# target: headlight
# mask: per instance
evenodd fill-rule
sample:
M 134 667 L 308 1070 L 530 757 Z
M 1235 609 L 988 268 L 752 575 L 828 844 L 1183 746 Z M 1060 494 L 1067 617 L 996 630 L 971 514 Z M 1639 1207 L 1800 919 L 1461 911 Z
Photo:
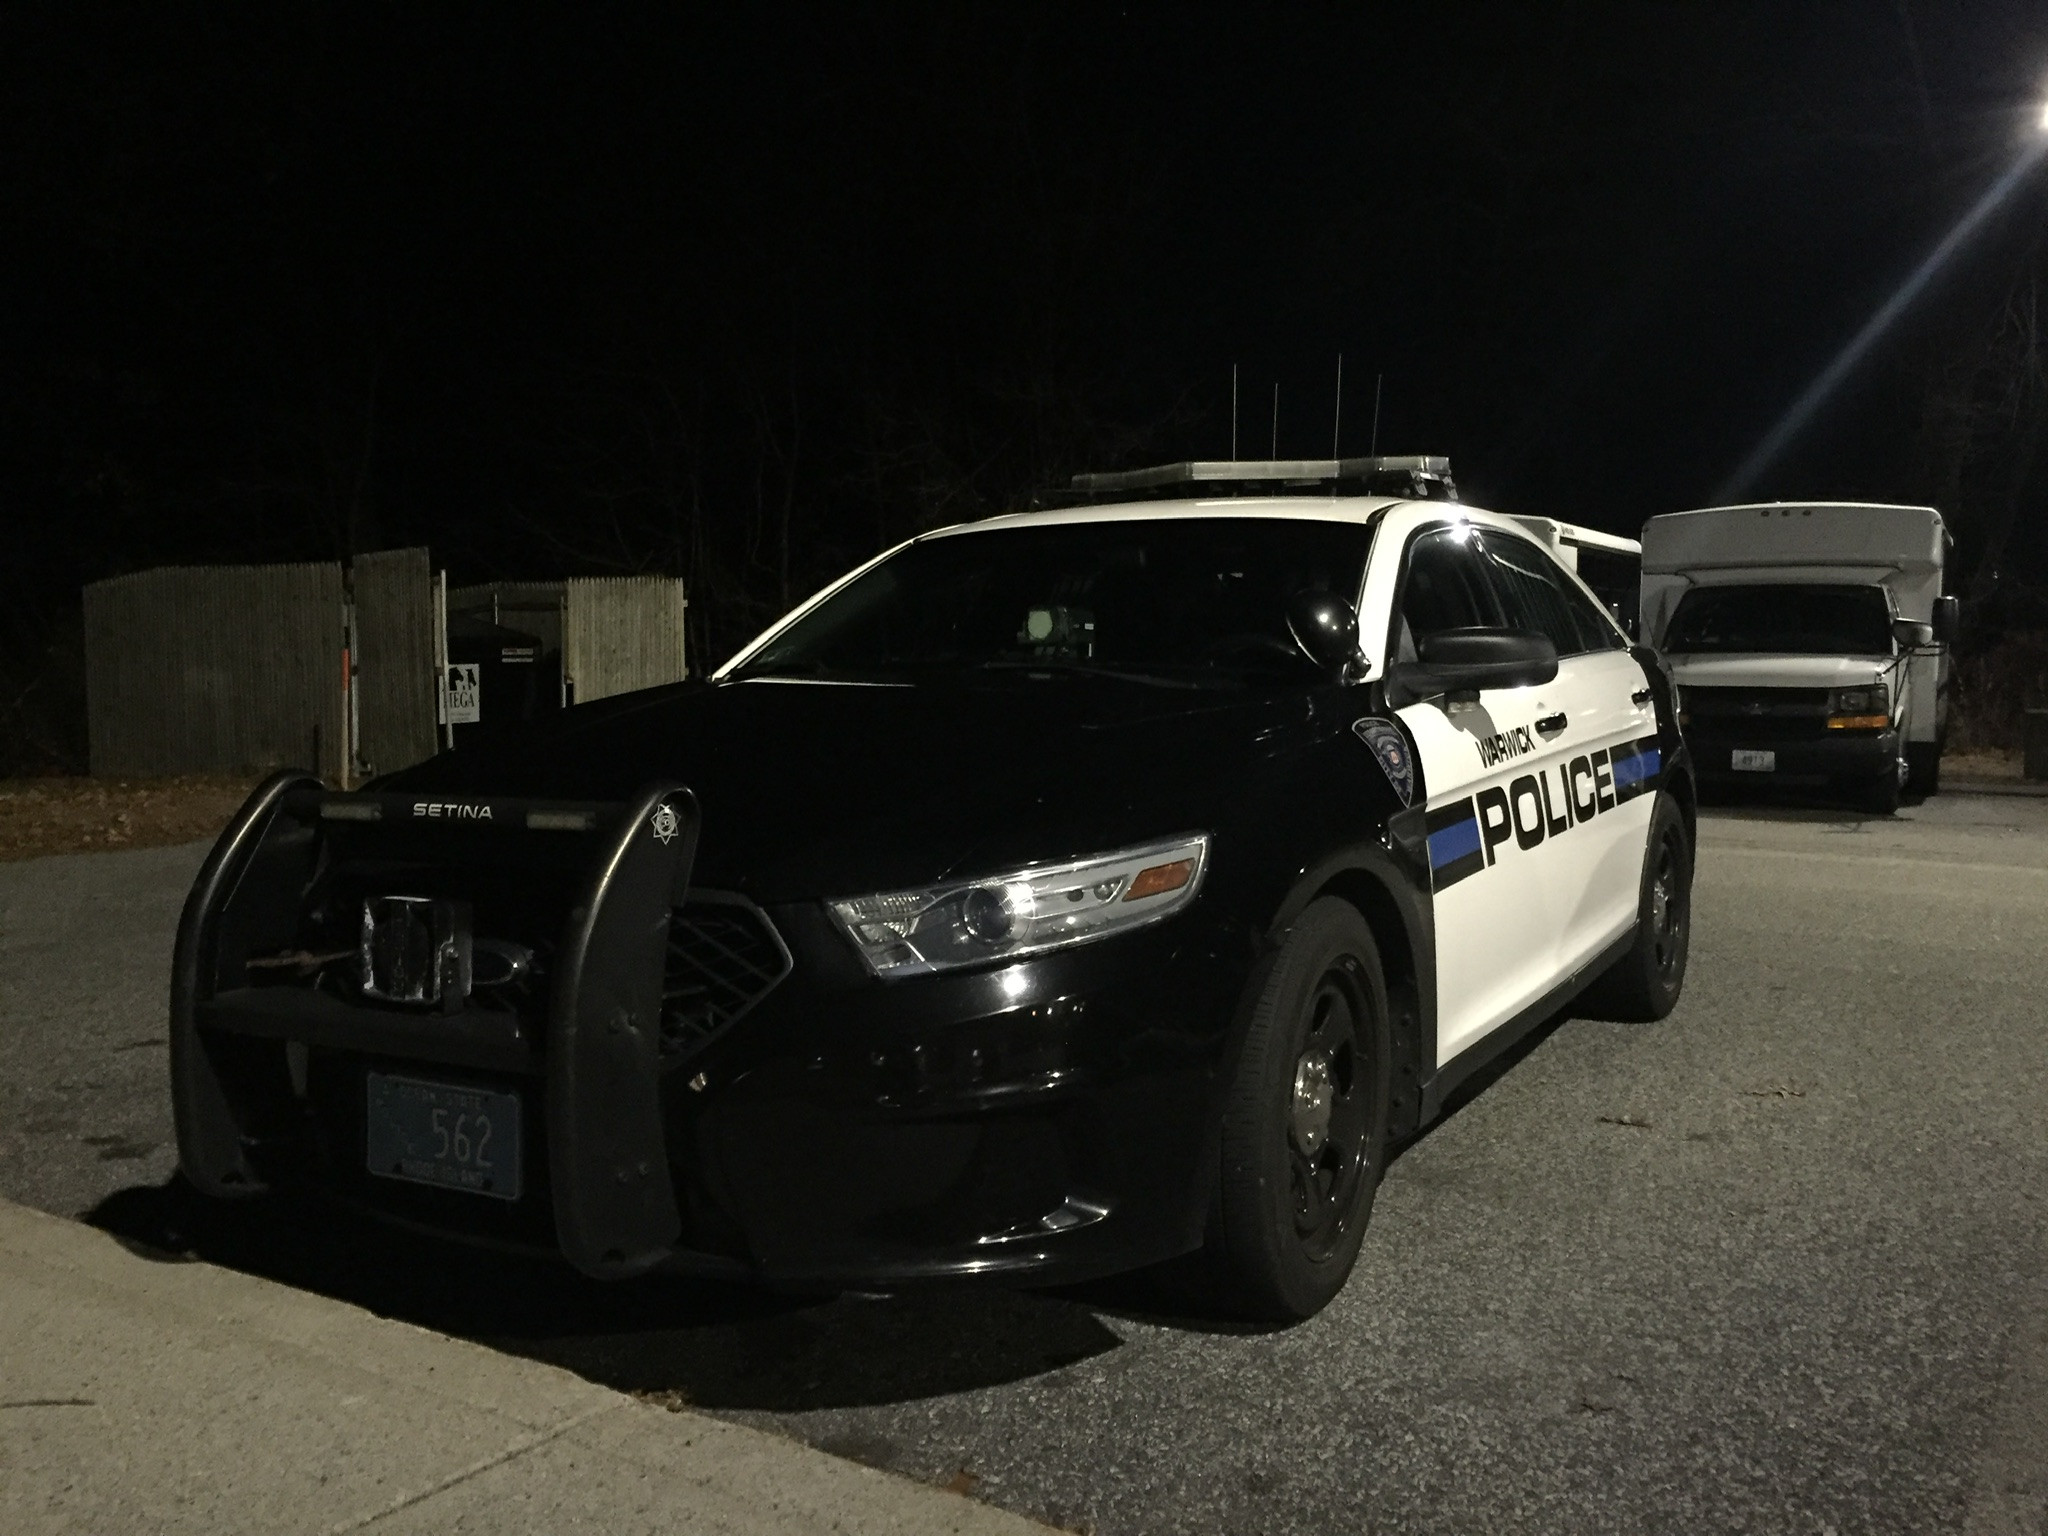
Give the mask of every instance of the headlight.
M 924 888 L 829 901 L 828 908 L 878 977 L 903 977 L 1042 952 L 1106 936 L 1160 920 L 1193 901 L 1206 870 L 1209 836 L 1198 834 L 1082 860 Z
M 1828 729 L 1883 729 L 1889 724 L 1890 704 L 1887 684 L 1879 682 L 1868 686 L 1834 690 L 1829 694 Z

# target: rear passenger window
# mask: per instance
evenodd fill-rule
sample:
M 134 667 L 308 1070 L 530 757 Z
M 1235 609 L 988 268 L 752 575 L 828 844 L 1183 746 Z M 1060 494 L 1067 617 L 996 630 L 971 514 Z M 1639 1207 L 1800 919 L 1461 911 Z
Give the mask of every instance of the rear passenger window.
M 1561 657 L 1618 647 L 1625 643 L 1619 632 L 1547 555 L 1526 540 L 1489 530 L 1480 535 L 1488 571 L 1510 627 L 1542 633 L 1552 641 Z

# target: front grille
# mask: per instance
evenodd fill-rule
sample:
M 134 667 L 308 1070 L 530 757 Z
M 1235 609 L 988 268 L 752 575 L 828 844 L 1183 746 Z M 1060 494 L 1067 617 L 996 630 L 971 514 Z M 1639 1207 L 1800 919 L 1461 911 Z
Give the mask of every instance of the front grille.
M 1829 690 L 1805 688 L 1682 687 L 1682 707 L 1688 727 L 1703 728 L 1717 738 L 1725 736 L 1761 740 L 1785 740 L 1826 736 Z
M 727 1030 L 791 972 L 793 962 L 788 949 L 764 913 L 742 897 L 698 891 L 671 915 L 661 1023 L 663 1055 L 672 1058 L 690 1055 Z

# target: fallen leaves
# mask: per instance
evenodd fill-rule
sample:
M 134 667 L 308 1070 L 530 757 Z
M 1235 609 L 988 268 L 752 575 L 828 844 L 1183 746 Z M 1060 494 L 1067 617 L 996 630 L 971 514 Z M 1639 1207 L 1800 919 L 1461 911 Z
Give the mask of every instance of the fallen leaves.
M 167 779 L 55 778 L 0 781 L 0 860 L 17 860 L 66 853 L 167 845 L 215 838 L 258 780 L 252 776 L 194 775 Z
M 659 1408 L 671 1413 L 682 1413 L 690 1410 L 693 1406 L 686 1394 L 679 1390 L 672 1389 L 646 1389 L 634 1391 L 631 1395 L 647 1405 Z

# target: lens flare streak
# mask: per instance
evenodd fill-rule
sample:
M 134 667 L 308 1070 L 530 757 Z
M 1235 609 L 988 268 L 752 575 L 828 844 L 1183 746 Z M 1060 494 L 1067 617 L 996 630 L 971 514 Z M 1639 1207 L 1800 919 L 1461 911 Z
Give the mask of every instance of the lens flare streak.
M 1991 213 L 1997 209 L 2048 152 L 2048 137 L 2032 142 L 1953 227 L 1793 403 L 1765 437 L 1717 491 L 1715 501 L 1725 504 L 1738 500 L 1781 453 L 1880 338 Z M 2048 127 L 2048 113 L 2044 113 L 2043 127 Z

